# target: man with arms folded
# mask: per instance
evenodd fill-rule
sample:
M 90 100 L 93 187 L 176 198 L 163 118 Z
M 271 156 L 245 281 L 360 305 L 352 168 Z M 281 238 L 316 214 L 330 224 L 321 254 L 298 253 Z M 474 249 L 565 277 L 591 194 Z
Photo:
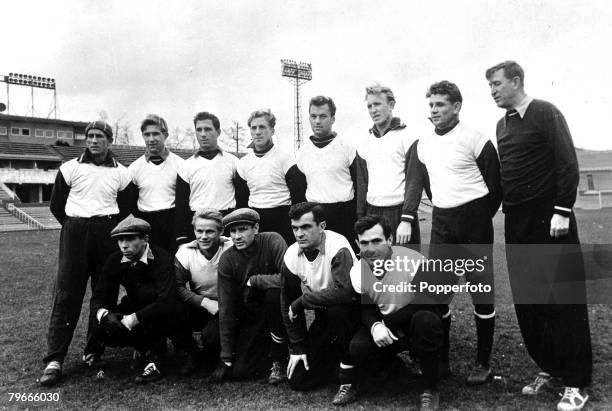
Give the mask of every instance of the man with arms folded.
M 95 315 L 99 324 L 94 337 L 107 346 L 133 347 L 140 355 L 144 369 L 136 378 L 136 383 L 145 383 L 157 380 L 162 376 L 159 367 L 159 359 L 164 350 L 166 338 L 181 328 L 179 319 L 176 312 L 176 295 L 174 269 L 171 256 L 164 249 L 148 243 L 150 225 L 145 221 L 130 215 L 118 224 L 111 234 L 120 248 L 107 259 L 91 299 L 91 310 Z M 120 285 L 125 289 L 126 294 L 117 306 Z
M 146 149 L 144 155 L 135 160 L 128 168 L 130 172 L 133 184 L 137 191 L 136 209 L 133 213 L 151 224 L 150 242 L 164 248 L 171 256 L 176 251 L 174 237 L 175 203 L 177 174 L 184 161 L 181 157 L 169 151 L 165 144 L 168 134 L 168 129 L 165 119 L 151 113 L 142 121 L 141 130 Z
M 367 136 L 358 141 L 357 148 L 357 216 L 372 215 L 384 216 L 391 224 L 395 238 L 396 244 L 420 244 L 420 234 L 418 218 L 406 212 L 406 185 L 410 178 L 407 166 L 409 149 L 418 139 L 398 117 L 393 117 L 393 111 L 396 101 L 393 93 L 390 88 L 378 85 L 366 87 L 366 100 L 368 111 L 374 123 Z
M 239 191 L 247 193 L 248 206 L 258 212 L 260 216 L 260 232 L 274 231 L 282 235 L 288 245 L 294 240 L 290 227 L 288 212 L 291 204 L 304 201 L 305 180 L 303 175 L 298 169 L 292 154 L 283 152 L 272 140 L 276 123 L 276 118 L 269 109 L 253 111 L 248 120 L 248 124 L 253 140 L 253 152 L 246 155 L 239 160 L 237 170 L 243 188 Z
M 439 393 L 437 387 L 440 349 L 442 344 L 443 334 L 439 305 L 431 304 L 424 305 L 418 304 L 416 299 L 419 286 L 412 278 L 414 273 L 397 269 L 387 271 L 381 268 L 380 261 L 394 260 L 399 256 L 418 260 L 421 256 L 413 250 L 392 246 L 393 241 L 391 227 L 384 217 L 374 216 L 366 216 L 358 219 L 355 225 L 362 261 L 354 265 L 350 272 L 353 288 L 361 297 L 361 312 L 362 326 L 353 337 L 350 344 L 350 356 L 361 372 L 367 369 L 379 372 L 393 361 L 402 361 L 395 357 L 397 353 L 403 350 L 404 342 L 409 344 L 411 352 L 419 361 L 424 386 L 420 399 L 420 409 L 424 411 L 439 409 Z M 385 291 L 412 281 L 416 288 L 415 293 L 402 288 L 402 292 Z M 354 381 L 351 387 L 352 399 L 356 398 L 357 392 Z
M 186 360 L 180 371 L 183 376 L 192 373 L 198 366 L 197 353 L 194 349 L 195 343 L 191 337 L 191 330 L 201 332 L 203 348 L 203 361 L 207 366 L 213 361 L 218 360 L 220 350 L 219 335 L 219 309 L 217 288 L 218 266 L 221 254 L 232 246 L 232 242 L 222 237 L 223 229 L 222 216 L 220 212 L 212 209 L 203 209 L 195 212 L 193 219 L 193 225 L 195 240 L 180 247 L 176 254 L 174 265 L 175 265 L 176 283 L 178 298 L 187 312 L 189 331 L 185 335 L 189 336 L 189 341 L 177 341 L 178 348 L 183 348 L 187 355 Z
M 291 388 L 295 390 L 308 390 L 317 385 L 325 384 L 337 369 L 335 364 L 339 364 L 340 387 L 333 401 L 334 405 L 347 403 L 353 366 L 348 351 L 348 344 L 358 324 L 358 307 L 355 303 L 350 282 L 350 271 L 356 259 L 346 238 L 332 231 L 326 230 L 324 210 L 320 204 L 304 202 L 292 206 L 290 211 L 291 225 L 296 241 L 285 253 L 281 288 L 281 308 L 291 347 L 287 374 Z M 310 327 L 306 328 L 305 309 L 314 310 L 315 318 Z
M 501 179 L 508 268 L 518 322 L 528 352 L 542 371 L 532 383 L 523 388 L 522 394 L 535 395 L 552 384 L 554 379 L 560 379 L 565 388 L 563 396 L 557 407 L 561 411 L 582 409 L 588 398 L 585 388 L 591 384 L 592 355 L 585 286 L 585 274 L 576 221 L 572 208 L 575 202 L 579 178 L 577 158 L 569 129 L 562 113 L 551 103 L 529 97 L 524 90 L 524 70 L 515 61 L 506 61 L 488 69 L 486 75 L 495 104 L 507 112 L 497 125 L 497 136 L 501 167 Z M 560 298 L 572 301 L 560 301 L 554 291 L 565 283 L 572 284 L 571 291 Z M 533 289 L 541 293 L 538 301 L 521 301 L 521 297 Z M 538 244 L 528 247 L 526 256 L 519 244 Z M 530 265 L 525 263 L 527 257 L 537 262 Z
M 239 159 L 232 154 L 222 151 L 218 144 L 218 138 L 220 134 L 220 123 L 218 118 L 213 114 L 206 112 L 199 112 L 193 119 L 197 139 L 200 145 L 199 151 L 183 162 L 183 167 L 179 169 L 176 190 L 176 243 L 181 244 L 193 240 L 193 233 L 191 222 L 195 209 L 209 208 L 218 209 L 224 216 L 236 207 L 236 194 L 237 177 L 236 170 Z
M 79 318 L 88 280 L 91 276 L 91 288 L 95 288 L 105 259 L 116 249 L 110 238 L 110 233 L 119 220 L 119 214 L 124 215 L 129 207 L 129 198 L 126 194 L 130 179 L 129 171 L 117 161 L 109 148 L 113 138 L 112 127 L 103 121 L 94 121 L 86 127 L 85 135 L 86 149 L 79 157 L 62 164 L 57 174 L 51 197 L 50 209 L 61 225 L 60 244 L 57 275 L 54 287 L 53 305 L 47 337 L 48 349 L 44 360 L 46 367 L 39 381 L 44 386 L 55 385 L 61 378 L 63 364 Z M 98 360 L 103 348 L 93 343 L 92 334 L 96 323 L 95 314 L 90 312 L 84 361 L 90 367 Z
M 355 200 L 355 189 L 357 176 L 356 153 L 354 143 L 344 136 L 339 136 L 332 129 L 335 120 L 336 106 L 331 98 L 323 96 L 317 96 L 310 99 L 309 112 L 309 118 L 313 134 L 297 152 L 297 166 L 305 175 L 307 184 L 306 193 L 306 201 L 315 202 L 323 206 L 326 218 L 326 229 L 339 233 L 349 240 L 353 238 L 353 225 L 356 219 Z M 352 249 L 357 252 L 356 247 Z
M 427 94 L 434 131 L 430 134 L 423 136 L 411 150 L 409 165 L 411 179 L 407 182 L 408 214 L 416 218 L 424 186 L 433 203 L 431 244 L 457 244 L 457 246 L 440 246 L 440 252 L 446 256 L 464 259 L 475 259 L 487 256 L 485 269 L 481 272 L 473 271 L 466 272 L 466 280 L 473 284 L 493 285 L 492 253 L 493 235 L 492 219 L 501 204 L 501 191 L 499 175 L 499 161 L 495 147 L 488 138 L 459 121 L 459 114 L 462 107 L 462 94 L 454 83 L 442 81 L 430 85 Z M 491 380 L 492 374 L 489 363 L 493 341 L 495 317 L 493 292 L 488 295 L 473 293 L 472 298 L 477 335 L 477 348 L 475 366 L 467 379 L 468 384 L 481 384 Z M 442 373 L 449 373 L 449 340 L 451 320 L 451 313 L 447 305 L 443 315 L 445 335 L 442 357 Z M 465 250 L 461 245 L 473 245 Z M 451 281 L 459 278 L 453 275 Z
M 287 349 L 286 332 L 282 323 L 280 307 L 280 279 L 284 253 L 287 248 L 285 241 L 277 232 L 258 233 L 260 215 L 254 210 L 243 208 L 234 211 L 223 218 L 224 227 L 229 230 L 233 245 L 221 255 L 218 268 L 219 326 L 221 347 L 220 362 L 211 377 L 212 381 L 220 382 L 230 379 L 239 380 L 256 377 L 272 362 L 272 369 L 268 379 L 269 383 L 275 385 L 283 381 L 284 369 L 287 359 Z

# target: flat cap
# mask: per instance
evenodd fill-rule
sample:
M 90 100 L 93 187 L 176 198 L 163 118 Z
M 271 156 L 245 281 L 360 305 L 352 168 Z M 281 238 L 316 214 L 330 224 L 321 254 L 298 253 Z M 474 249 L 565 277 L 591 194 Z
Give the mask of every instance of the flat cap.
M 137 218 L 131 214 L 117 224 L 117 225 L 111 232 L 111 237 L 125 236 L 130 235 L 145 235 L 150 233 L 151 227 L 149 223 L 144 220 Z
M 225 228 L 229 227 L 236 224 L 243 223 L 254 224 L 260 222 L 260 217 L 258 212 L 249 208 L 241 208 L 235 210 L 227 215 L 223 219 L 223 224 Z
M 113 133 L 112 128 L 109 124 L 102 120 L 98 120 L 89 123 L 86 128 L 85 133 L 86 137 L 90 130 L 95 129 L 102 131 L 105 135 L 107 139 L 111 142 L 113 141 Z

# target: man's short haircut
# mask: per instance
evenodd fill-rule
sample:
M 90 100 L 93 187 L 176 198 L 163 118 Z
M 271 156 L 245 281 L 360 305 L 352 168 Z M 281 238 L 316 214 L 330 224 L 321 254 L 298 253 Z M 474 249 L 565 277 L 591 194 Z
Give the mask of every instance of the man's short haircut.
M 375 225 L 380 224 L 382 228 L 385 239 L 389 239 L 392 235 L 392 231 L 391 226 L 388 220 L 384 217 L 376 215 L 368 215 L 361 217 L 356 221 L 354 225 L 354 229 L 356 236 L 363 234 L 367 230 L 372 229 Z
M 300 202 L 302 203 L 295 204 L 290 207 L 289 214 L 290 219 L 297 220 L 307 213 L 312 212 L 314 221 L 318 224 L 326 220 L 324 209 L 320 204 L 312 202 Z
M 486 70 L 485 75 L 486 79 L 490 80 L 494 73 L 499 70 L 503 69 L 505 78 L 510 80 L 515 77 L 519 77 L 522 86 L 524 86 L 524 71 L 520 65 L 516 61 L 509 60 L 498 64 Z
M 153 114 L 149 114 L 142 122 L 140 129 L 142 134 L 148 126 L 154 126 L 158 127 L 161 133 L 168 137 L 168 129 L 166 121 L 161 117 L 157 115 Z
M 387 102 L 394 102 L 396 101 L 393 93 L 390 87 L 382 86 L 378 83 L 373 84 L 373 85 L 366 87 L 365 101 L 369 95 L 377 95 L 381 94 L 386 96 Z
M 330 113 L 331 116 L 334 117 L 336 112 L 336 107 L 334 102 L 332 98 L 320 95 L 314 97 L 310 99 L 309 106 L 309 112 L 312 105 L 319 107 L 321 106 L 328 105 Z
M 195 116 L 193 120 L 194 126 L 195 127 L 198 121 L 211 120 L 212 123 L 214 127 L 217 131 L 220 131 L 220 122 L 218 118 L 218 117 L 211 113 L 207 112 L 200 112 L 195 115 Z
M 446 95 L 451 103 L 462 102 L 462 96 L 460 91 L 457 85 L 449 81 L 443 80 L 435 83 L 430 86 L 426 94 L 426 98 L 428 98 L 432 95 Z
M 265 119 L 268 124 L 270 128 L 274 128 L 276 124 L 276 119 L 274 115 L 271 111 L 270 109 L 262 109 L 252 112 L 250 115 L 247 122 L 249 128 L 251 126 L 251 122 L 256 118 L 265 118 Z
M 223 216 L 218 210 L 210 208 L 204 208 L 196 211 L 192 219 L 192 225 L 195 226 L 197 219 L 205 219 L 214 221 L 216 224 L 219 232 L 222 233 L 224 228 L 222 220 Z

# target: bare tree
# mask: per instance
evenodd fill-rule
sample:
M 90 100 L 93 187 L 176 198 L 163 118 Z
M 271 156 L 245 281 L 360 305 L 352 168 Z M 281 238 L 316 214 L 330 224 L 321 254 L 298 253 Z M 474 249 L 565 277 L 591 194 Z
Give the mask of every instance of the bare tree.
M 167 139 L 165 144 L 168 148 L 172 149 L 176 149 L 179 148 L 179 144 L 181 133 L 181 129 L 178 127 L 176 127 L 170 131 Z
M 238 153 L 247 151 L 247 147 L 250 142 L 250 137 L 246 133 L 246 129 L 236 121 L 232 121 L 232 125 L 229 127 L 222 130 L 224 132 L 220 138 L 220 145 L 226 150 Z

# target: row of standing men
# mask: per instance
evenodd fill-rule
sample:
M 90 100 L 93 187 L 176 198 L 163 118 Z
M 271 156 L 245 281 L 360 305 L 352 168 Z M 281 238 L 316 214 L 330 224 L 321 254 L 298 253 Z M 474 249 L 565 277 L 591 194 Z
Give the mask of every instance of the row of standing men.
M 355 217 L 378 215 L 389 221 L 395 244 L 420 243 L 417 209 L 424 188 L 433 203 L 431 243 L 493 244 L 492 219 L 503 197 L 506 243 L 578 243 L 575 218 L 572 211 L 578 180 L 576 155 L 567 125 L 560 111 L 550 103 L 528 97 L 524 91 L 524 73 L 516 62 L 504 62 L 486 71 L 495 104 L 507 110 L 497 127 L 498 153 L 490 140 L 458 121 L 463 99 L 457 86 L 444 80 L 431 86 L 427 94 L 434 129 L 430 135 L 417 137 L 393 113 L 395 98 L 391 89 L 377 85 L 366 89 L 366 104 L 374 125 L 362 138 L 352 140 L 332 131 L 336 108 L 331 98 L 317 96 L 310 101 L 309 114 L 313 135 L 293 158 L 273 144 L 275 118 L 269 110 L 254 111 L 248 122 L 253 140 L 253 151 L 240 160 L 218 148 L 219 120 L 206 111 L 195 115 L 194 124 L 200 150 L 184 162 L 164 146 L 168 128 L 163 118 L 151 115 L 143 121 L 141 129 L 147 152 L 126 170 L 107 149 L 112 139 L 112 129 L 102 121 L 92 122 L 86 129 L 87 148 L 81 156 L 60 166 L 50 207 L 62 226 L 59 264 L 45 362 L 61 369 L 78 317 L 89 276 L 94 289 L 103 263 L 114 247 L 108 236 L 117 223 L 117 215 L 131 211 L 151 224 L 151 241 L 174 253 L 179 245 L 194 239 L 190 225 L 195 210 L 207 206 L 227 215 L 234 209 L 247 206 L 260 213 L 259 231 L 277 231 L 290 245 L 294 240 L 288 211 L 291 205 L 307 200 L 323 205 L 328 228 L 352 240 Z M 591 382 L 591 349 L 586 305 L 516 304 L 516 313 L 529 353 L 543 371 L 523 392 L 538 392 L 555 377 L 561 377 L 566 388 L 559 409 L 583 406 L 588 397 L 584 390 Z M 475 304 L 477 356 L 473 373 L 476 380 L 489 380 L 495 313 L 493 304 Z M 450 310 L 441 313 L 444 335 L 442 362 L 447 362 Z M 568 339 L 558 321 L 573 324 L 576 332 Z M 508 255 L 511 282 L 523 268 L 512 265 Z M 94 313 L 90 313 L 90 337 L 97 323 Z M 91 358 L 96 348 L 87 344 L 84 358 Z M 538 331 L 545 323 L 552 332 L 545 335 Z M 584 279 L 584 272 L 575 272 L 576 279 Z M 478 280 L 492 282 L 492 276 Z M 559 349 L 549 351 L 550 343 Z

